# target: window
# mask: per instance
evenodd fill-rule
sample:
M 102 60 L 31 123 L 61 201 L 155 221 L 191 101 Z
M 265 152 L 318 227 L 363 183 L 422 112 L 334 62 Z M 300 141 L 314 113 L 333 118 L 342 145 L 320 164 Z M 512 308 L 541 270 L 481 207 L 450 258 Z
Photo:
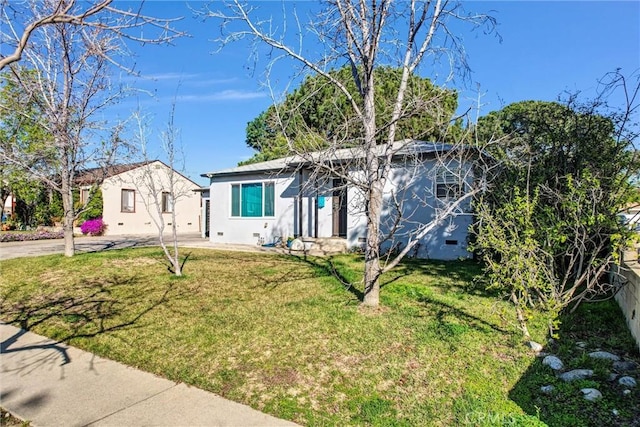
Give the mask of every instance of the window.
M 275 214 L 274 210 L 275 202 L 275 189 L 273 182 L 257 183 L 231 184 L 231 217 L 273 217 Z
M 123 189 L 121 191 L 121 212 L 135 212 L 135 190 Z
M 89 200 L 90 194 L 90 188 L 82 188 L 80 191 L 80 202 L 82 205 L 86 205 Z
M 436 182 L 436 197 L 440 199 L 451 199 L 459 197 L 462 195 L 461 186 L 459 178 L 453 173 L 449 171 L 443 171 L 437 175 Z
M 170 193 L 168 192 L 163 192 L 162 195 L 162 212 L 165 213 L 171 213 L 173 210 L 173 199 Z

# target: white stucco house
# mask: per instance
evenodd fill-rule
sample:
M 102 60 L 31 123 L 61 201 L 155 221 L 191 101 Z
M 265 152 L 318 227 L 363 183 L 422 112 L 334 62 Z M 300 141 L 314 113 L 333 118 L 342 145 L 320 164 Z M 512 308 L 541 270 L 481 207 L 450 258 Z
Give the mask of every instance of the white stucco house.
M 170 233 L 172 224 L 172 209 L 177 213 L 175 217 L 178 233 L 199 233 L 201 229 L 201 195 L 196 190 L 200 188 L 198 184 L 175 171 L 159 160 L 119 165 L 103 169 L 88 170 L 78 175 L 76 184 L 80 190 L 80 203 L 86 203 L 96 182 L 103 181 L 100 185 L 103 201 L 103 220 L 107 225 L 105 235 L 119 235 L 154 234 L 159 231 L 153 219 L 157 220 L 162 216 L 165 226 L 164 233 Z M 173 172 L 175 199 L 171 195 L 170 176 Z
M 347 248 L 362 247 L 366 238 L 366 222 L 362 192 L 355 183 L 365 175 L 353 159 L 364 158 L 357 148 L 334 150 L 329 156 L 326 152 L 311 153 L 303 158 L 296 156 L 230 168 L 201 174 L 210 179 L 209 191 L 202 194 L 205 200 L 202 217 L 209 218 L 202 235 L 217 243 L 254 244 L 266 244 L 293 237 L 305 239 L 342 239 Z M 456 199 L 471 183 L 471 167 L 450 154 L 454 151 L 450 145 L 415 141 L 400 141 L 394 145 L 394 163 L 384 191 L 382 231 L 386 236 L 393 227 L 395 234 L 385 242 L 382 249 L 401 244 L 422 225 L 433 221 L 452 199 Z M 414 253 L 416 257 L 438 259 L 454 259 L 472 256 L 467 249 L 467 233 L 472 220 L 468 201 L 459 206 L 453 214 L 437 222 L 437 226 L 422 238 Z M 309 159 L 314 156 L 330 163 L 336 168 L 345 167 L 342 180 L 328 173 L 319 173 L 310 166 Z M 403 221 L 397 222 L 398 212 L 402 212 Z

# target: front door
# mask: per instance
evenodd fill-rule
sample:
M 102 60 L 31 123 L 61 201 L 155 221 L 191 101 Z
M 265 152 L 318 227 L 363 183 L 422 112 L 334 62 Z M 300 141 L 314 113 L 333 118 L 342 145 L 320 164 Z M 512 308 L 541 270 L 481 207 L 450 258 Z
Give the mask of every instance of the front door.
M 333 237 L 347 237 L 347 196 L 346 185 L 344 181 L 340 179 L 333 179 L 333 185 L 332 216 L 333 221 L 332 234 Z

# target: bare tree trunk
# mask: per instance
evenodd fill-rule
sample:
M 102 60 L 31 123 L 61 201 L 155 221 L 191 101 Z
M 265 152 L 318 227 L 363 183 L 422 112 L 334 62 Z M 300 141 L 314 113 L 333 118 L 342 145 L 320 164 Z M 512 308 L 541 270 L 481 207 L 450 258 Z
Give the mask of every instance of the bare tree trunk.
M 367 232 L 365 256 L 364 279 L 364 289 L 363 304 L 367 306 L 378 307 L 379 301 L 380 287 L 379 283 L 380 271 L 380 230 L 384 184 L 380 175 L 380 169 L 379 158 L 376 151 L 376 130 L 375 115 L 373 69 L 366 70 L 363 92 L 364 97 L 363 120 L 365 139 L 364 143 L 366 154 L 366 168 L 368 187 L 368 196 L 366 202 Z
M 379 279 L 381 273 L 380 262 L 380 234 L 379 230 L 382 207 L 382 189 L 379 181 L 372 185 L 368 206 L 367 215 L 367 236 L 365 256 L 364 287 L 363 305 L 368 306 L 377 307 L 379 303 L 380 286 Z
M 63 171 L 61 187 L 62 190 L 61 195 L 64 213 L 63 222 L 64 241 L 65 243 L 64 255 L 68 257 L 74 256 L 75 252 L 75 244 L 73 232 L 73 225 L 75 218 L 75 212 L 73 204 L 73 192 L 71 183 L 67 173 Z
M 173 250 L 174 248 L 172 261 L 174 265 L 175 276 L 182 276 L 178 245 L 177 228 L 176 220 L 175 205 L 171 212 L 172 220 L 172 230 Z
M 526 319 L 519 300 L 514 290 L 511 294 L 511 299 L 515 307 L 516 311 L 517 319 L 519 323 L 520 328 L 525 338 L 525 339 L 529 340 L 531 337 L 526 323 Z

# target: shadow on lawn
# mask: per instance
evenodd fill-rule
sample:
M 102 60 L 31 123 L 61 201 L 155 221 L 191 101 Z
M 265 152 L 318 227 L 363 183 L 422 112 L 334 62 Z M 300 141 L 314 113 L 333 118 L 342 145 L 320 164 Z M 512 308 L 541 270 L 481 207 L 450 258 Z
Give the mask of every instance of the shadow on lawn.
M 70 362 L 65 346 L 59 345 L 75 338 L 89 338 L 110 332 L 135 327 L 146 314 L 180 295 L 174 292 L 173 281 L 169 283 L 156 298 L 149 298 L 147 293 L 140 289 L 136 289 L 140 281 L 135 277 L 126 277 L 115 274 L 110 277 L 90 279 L 47 293 L 16 299 L 14 294 L 17 290 L 3 297 L 0 301 L 0 310 L 3 314 L 4 323 L 21 327 L 20 331 L 0 343 L 0 352 L 7 353 L 40 349 L 54 349 L 61 355 L 63 365 Z M 51 326 L 56 329 L 55 336 L 51 342 L 19 347 L 14 347 L 18 340 L 25 333 L 40 325 Z
M 565 371 L 576 369 L 591 369 L 594 374 L 590 378 L 566 383 L 559 379 L 550 368 L 542 364 L 543 358 L 539 357 L 531 364 L 509 393 L 510 399 L 516 403 L 530 416 L 537 417 L 550 426 L 640 426 L 640 391 L 637 387 L 633 388 L 625 396 L 625 387 L 616 382 L 618 377 L 629 375 L 640 381 L 640 355 L 636 344 L 628 330 L 621 312 L 614 300 L 595 303 L 583 303 L 576 312 L 560 316 L 560 327 L 557 333 L 557 339 L 550 340 L 543 351 L 557 356 L 563 361 Z M 612 361 L 593 359 L 587 354 L 597 350 L 607 351 L 620 357 L 623 363 L 615 365 Z M 582 388 L 594 388 L 600 391 L 604 397 L 594 402 L 584 400 Z M 541 386 L 553 385 L 553 391 L 548 394 L 541 392 Z M 614 408 L 618 415 L 613 415 Z
M 332 277 L 344 286 L 344 288 L 351 293 L 361 302 L 364 300 L 364 293 L 354 286 L 348 275 L 354 272 L 335 260 L 333 256 L 321 257 L 309 257 L 305 256 L 297 256 L 295 257 L 313 268 L 317 275 L 328 277 Z M 344 268 L 348 270 L 343 272 Z
M 380 285 L 381 289 L 394 283 L 403 278 L 416 274 L 423 274 L 439 279 L 437 286 L 447 291 L 465 292 L 477 295 L 497 297 L 499 294 L 495 291 L 489 290 L 481 280 L 481 266 L 476 262 L 471 260 L 459 261 L 442 261 L 406 258 L 400 264 L 380 279 Z M 354 285 L 354 276 L 361 283 L 362 271 L 356 271 L 332 256 L 322 257 L 309 257 L 300 255 L 295 257 L 299 260 L 304 262 L 314 268 L 320 275 L 333 277 L 339 282 L 362 303 L 364 296 L 363 292 Z M 496 326 L 491 326 L 494 330 Z

